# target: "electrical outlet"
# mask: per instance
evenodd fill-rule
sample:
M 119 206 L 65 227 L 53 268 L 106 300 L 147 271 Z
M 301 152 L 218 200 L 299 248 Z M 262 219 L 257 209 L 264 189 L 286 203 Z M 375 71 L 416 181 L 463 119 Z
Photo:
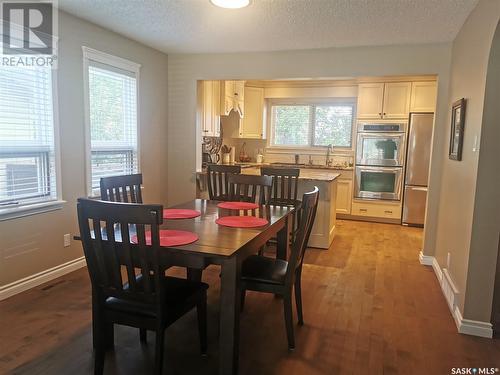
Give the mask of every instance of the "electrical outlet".
M 71 235 L 69 234 L 64 234 L 63 238 L 64 246 L 65 247 L 69 247 L 71 244 Z
M 450 267 L 451 258 L 451 254 L 449 251 L 447 254 L 446 267 L 449 271 Z

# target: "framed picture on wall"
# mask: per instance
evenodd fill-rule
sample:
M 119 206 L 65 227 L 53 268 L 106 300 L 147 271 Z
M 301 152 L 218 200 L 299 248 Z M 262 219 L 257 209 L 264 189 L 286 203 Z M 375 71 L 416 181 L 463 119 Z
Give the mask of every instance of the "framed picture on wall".
M 449 153 L 449 158 L 458 161 L 462 160 L 462 154 L 463 140 L 465 120 L 465 99 L 463 98 L 453 103 L 452 107 L 451 126 L 450 142 Z

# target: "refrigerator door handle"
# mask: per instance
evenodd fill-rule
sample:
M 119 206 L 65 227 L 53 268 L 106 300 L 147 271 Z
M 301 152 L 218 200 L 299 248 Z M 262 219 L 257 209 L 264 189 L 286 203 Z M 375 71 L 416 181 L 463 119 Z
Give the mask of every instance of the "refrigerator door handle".
M 426 191 L 429 189 L 426 187 L 419 187 L 409 186 L 407 185 L 408 188 L 416 191 Z

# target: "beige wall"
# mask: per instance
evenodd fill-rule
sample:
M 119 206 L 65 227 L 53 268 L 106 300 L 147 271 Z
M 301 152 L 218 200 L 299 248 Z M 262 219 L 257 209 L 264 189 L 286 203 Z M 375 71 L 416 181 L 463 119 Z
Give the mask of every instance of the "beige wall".
M 463 97 L 467 100 L 462 162 L 448 159 L 448 147 L 439 150 L 443 159 L 442 172 L 441 192 L 438 202 L 438 216 L 435 255 L 442 268 L 448 268 L 447 262 L 448 252 L 450 256 L 449 272 L 459 291 L 459 306 L 464 318 L 487 321 L 491 312 L 491 286 L 481 292 L 474 288 L 466 292 L 475 294 L 481 301 L 476 301 L 476 306 L 464 311 L 465 292 L 468 285 L 467 274 L 488 274 L 487 279 L 480 284 L 486 288 L 494 272 L 494 263 L 483 269 L 479 266 L 485 266 L 484 261 L 478 262 L 470 270 L 470 262 L 476 254 L 470 253 L 471 243 L 471 235 L 473 231 L 473 216 L 476 193 L 476 181 L 478 170 L 479 153 L 472 150 L 475 138 L 480 139 L 483 120 L 483 107 L 487 69 L 491 43 L 500 13 L 500 2 L 496 0 L 482 0 L 469 16 L 453 43 L 450 76 L 450 92 L 445 126 L 446 132 L 445 140 L 449 139 L 450 131 L 451 103 Z M 483 258 L 492 261 L 491 256 Z
M 20 279 L 56 266 L 82 256 L 81 245 L 73 240 L 71 247 L 63 248 L 63 233 L 78 234 L 76 215 L 76 199 L 85 195 L 84 103 L 83 90 L 82 45 L 122 57 L 141 64 L 140 81 L 140 119 L 141 162 L 145 188 L 145 201 L 165 203 L 166 199 L 167 176 L 166 172 L 167 144 L 167 56 L 164 54 L 65 13 L 59 12 L 59 68 L 57 72 L 60 121 L 62 198 L 67 201 L 61 210 L 0 222 L 0 287 Z

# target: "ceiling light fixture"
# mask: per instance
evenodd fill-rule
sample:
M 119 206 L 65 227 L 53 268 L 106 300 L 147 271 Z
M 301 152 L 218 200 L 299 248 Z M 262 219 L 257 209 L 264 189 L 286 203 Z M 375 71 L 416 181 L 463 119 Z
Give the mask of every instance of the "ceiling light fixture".
M 243 8 L 249 5 L 250 4 L 250 0 L 210 0 L 210 2 L 214 5 L 218 7 L 229 9 L 238 9 Z

